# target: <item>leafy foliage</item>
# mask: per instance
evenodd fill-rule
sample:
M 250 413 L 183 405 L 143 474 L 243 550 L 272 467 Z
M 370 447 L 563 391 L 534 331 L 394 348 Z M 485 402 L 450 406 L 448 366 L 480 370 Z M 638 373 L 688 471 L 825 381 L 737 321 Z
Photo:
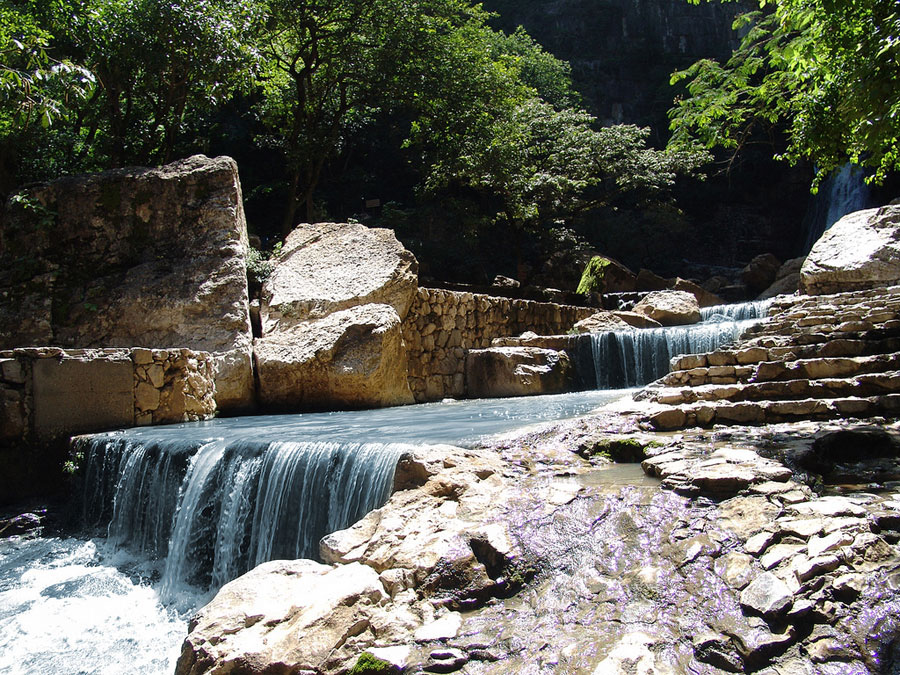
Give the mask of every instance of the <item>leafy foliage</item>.
M 733 27 L 743 34 L 740 45 L 725 64 L 705 59 L 672 76 L 673 83 L 684 82 L 688 92 L 670 112 L 673 146 L 682 147 L 697 142 L 709 148 L 719 146 L 737 152 L 763 137 L 774 140 L 785 134 L 786 144 L 779 156 L 794 164 L 802 160 L 814 161 L 818 169 L 817 181 L 847 162 L 872 168 L 872 181 L 881 182 L 889 172 L 900 168 L 900 70 L 896 67 L 900 56 L 900 11 L 895 0 L 761 0 L 760 9 L 740 15 Z
M 21 9 L 9 0 L 3 0 L 0 4 L 0 106 L 0 132 L 7 133 L 37 123 L 46 129 L 65 113 L 68 102 L 87 97 L 93 88 L 94 78 L 90 71 L 68 59 L 54 59 L 47 50 L 53 36 L 38 24 L 34 15 L 28 11 L 28 3 Z

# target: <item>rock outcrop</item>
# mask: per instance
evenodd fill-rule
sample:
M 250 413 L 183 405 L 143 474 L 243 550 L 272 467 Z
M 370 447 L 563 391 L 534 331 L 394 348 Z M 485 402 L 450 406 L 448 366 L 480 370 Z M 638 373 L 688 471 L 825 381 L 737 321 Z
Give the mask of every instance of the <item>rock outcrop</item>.
M 620 316 L 614 313 L 605 311 L 601 311 L 594 314 L 587 318 L 577 322 L 573 327 L 574 331 L 580 333 L 591 333 L 615 330 L 629 329 L 632 326 Z
M 694 294 L 684 291 L 674 291 L 667 290 L 651 292 L 634 307 L 633 311 L 657 321 L 664 326 L 691 324 L 699 322 L 701 317 L 699 304 Z
M 859 211 L 846 215 L 825 232 L 813 246 L 801 269 L 801 290 L 810 295 L 829 294 L 887 286 L 900 282 L 900 206 L 890 205 L 881 208 Z
M 212 353 L 216 372 L 216 399 L 220 410 L 232 412 L 250 408 L 254 402 L 250 354 L 251 345 L 246 268 L 247 235 L 236 163 L 229 158 L 196 156 L 156 169 L 124 169 L 93 175 L 64 178 L 22 191 L 8 206 L 0 231 L 2 250 L 0 257 L 0 348 L 55 346 L 70 348 L 120 347 L 185 348 Z
M 338 311 L 319 319 L 303 321 L 256 341 L 255 346 L 259 384 L 259 401 L 267 410 L 330 409 L 380 407 L 414 403 L 407 379 L 407 353 L 402 337 L 401 322 L 393 307 L 383 304 L 365 304 Z
M 466 360 L 466 379 L 468 395 L 473 398 L 506 397 L 558 393 L 572 390 L 573 375 L 571 362 L 565 352 L 535 347 L 515 347 L 509 346 L 469 351 Z
M 370 229 L 358 224 L 323 223 L 299 226 L 289 235 L 274 270 L 263 286 L 261 308 L 262 337 L 254 341 L 260 401 L 268 409 L 291 410 L 357 407 L 380 407 L 414 402 L 408 382 L 408 363 L 401 325 L 415 297 L 417 286 L 417 262 L 388 229 Z

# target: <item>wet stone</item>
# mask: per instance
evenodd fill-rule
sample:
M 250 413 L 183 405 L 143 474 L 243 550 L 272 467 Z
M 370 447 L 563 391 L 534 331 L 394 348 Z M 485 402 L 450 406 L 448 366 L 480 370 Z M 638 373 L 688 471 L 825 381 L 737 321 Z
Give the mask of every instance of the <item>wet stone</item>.
M 469 660 L 467 655 L 458 649 L 433 650 L 430 654 L 431 660 L 425 665 L 424 670 L 428 672 L 441 673 L 447 673 L 454 672 L 462 668 Z
M 760 558 L 760 562 L 763 568 L 768 570 L 773 568 L 792 557 L 800 553 L 804 550 L 804 546 L 797 544 L 776 544 L 768 549 L 764 555 Z
M 743 663 L 730 638 L 715 632 L 707 632 L 696 636 L 693 641 L 694 653 L 697 660 L 729 672 L 741 672 L 743 668 Z
M 740 596 L 740 603 L 744 608 L 765 616 L 776 616 L 786 611 L 790 606 L 793 600 L 793 594 L 784 582 L 769 571 L 756 577 L 742 592 Z
M 721 569 L 720 575 L 728 585 L 739 590 L 745 588 L 751 581 L 755 573 L 753 566 L 753 557 L 747 554 L 736 552 L 731 552 L 721 557 L 717 562 L 717 569 Z

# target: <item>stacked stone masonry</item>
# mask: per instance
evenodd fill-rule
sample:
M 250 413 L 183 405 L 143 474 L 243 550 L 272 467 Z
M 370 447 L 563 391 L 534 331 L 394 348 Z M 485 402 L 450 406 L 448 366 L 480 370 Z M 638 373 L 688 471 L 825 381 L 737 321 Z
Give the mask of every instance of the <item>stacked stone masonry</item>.
M 117 348 L 78 350 L 44 347 L 0 351 L 0 445 L 14 446 L 24 442 L 53 440 L 76 433 L 106 429 L 110 427 L 158 424 L 209 419 L 216 413 L 213 363 L 209 354 L 185 349 L 155 350 L 139 348 Z
M 685 355 L 672 360 L 672 372 L 637 395 L 667 407 L 648 416 L 649 422 L 658 430 L 717 424 L 761 424 L 810 418 L 865 417 L 896 414 L 900 408 L 900 286 L 883 289 L 819 296 L 793 296 L 782 299 L 771 308 L 768 320 L 750 330 L 738 345 L 705 354 Z
M 446 398 L 460 398 L 466 396 L 465 365 L 467 350 L 489 348 L 493 339 L 518 335 L 527 331 L 548 335 L 565 334 L 578 321 L 590 316 L 595 310 L 574 306 L 495 297 L 486 295 L 426 288 L 419 288 L 412 306 L 403 324 L 403 335 L 409 358 L 409 384 L 417 402 L 434 401 Z

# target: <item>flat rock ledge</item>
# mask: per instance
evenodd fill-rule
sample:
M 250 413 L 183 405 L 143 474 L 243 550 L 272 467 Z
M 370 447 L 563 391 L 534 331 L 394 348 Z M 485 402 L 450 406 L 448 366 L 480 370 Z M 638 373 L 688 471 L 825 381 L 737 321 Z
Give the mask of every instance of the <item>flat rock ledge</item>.
M 507 673 L 511 672 L 804 673 L 881 673 L 897 645 L 896 619 L 900 611 L 900 470 L 885 463 L 886 448 L 900 447 L 900 424 L 883 420 L 878 430 L 849 421 L 787 423 L 765 427 L 732 426 L 661 433 L 639 429 L 639 418 L 613 411 L 503 436 L 489 448 L 466 450 L 442 445 L 406 455 L 398 465 L 395 494 L 385 506 L 321 542 L 322 562 L 271 562 L 228 584 L 192 621 L 177 673 L 347 673 L 365 652 L 387 664 L 385 672 Z M 841 447 L 872 447 L 870 472 L 858 467 L 859 486 L 821 469 L 823 458 L 840 464 Z

